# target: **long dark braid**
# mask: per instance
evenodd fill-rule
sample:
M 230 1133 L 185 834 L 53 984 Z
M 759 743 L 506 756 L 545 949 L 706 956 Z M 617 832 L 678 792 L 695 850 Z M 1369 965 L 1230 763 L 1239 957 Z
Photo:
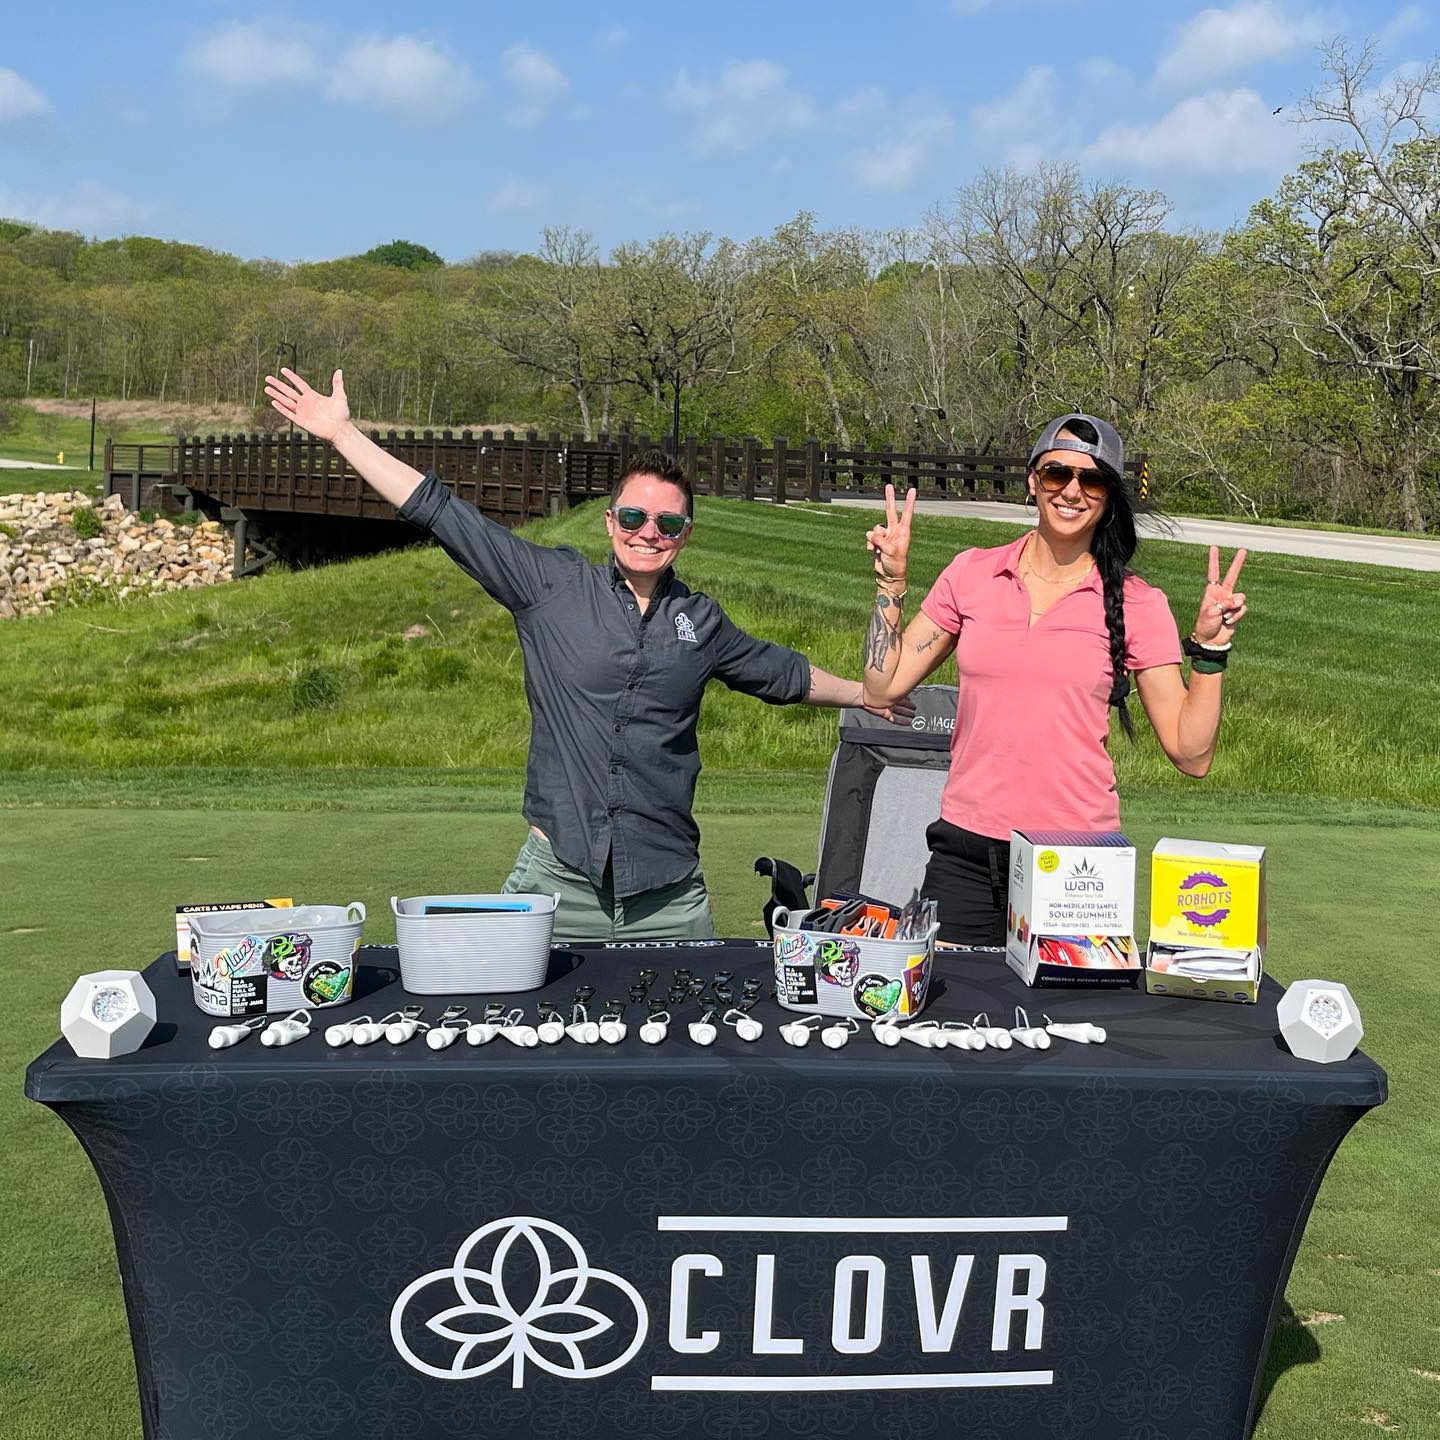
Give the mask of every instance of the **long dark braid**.
M 1125 658 L 1126 642 L 1124 607 L 1124 585 L 1129 563 L 1138 545 L 1133 503 L 1123 477 L 1101 466 L 1110 482 L 1106 513 L 1092 536 L 1091 551 L 1102 580 L 1104 612 L 1108 635 L 1113 680 L 1108 702 L 1117 709 L 1122 729 L 1133 741 L 1134 729 L 1126 701 L 1131 689 Z M 1075 421 L 1066 427 L 1066 431 L 1088 444 L 1096 444 L 1099 437 L 1085 421 Z

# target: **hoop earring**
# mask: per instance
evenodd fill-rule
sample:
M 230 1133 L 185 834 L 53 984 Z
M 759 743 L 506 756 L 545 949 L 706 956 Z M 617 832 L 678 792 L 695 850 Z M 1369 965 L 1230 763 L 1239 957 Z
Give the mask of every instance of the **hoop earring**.
M 1038 509 L 1038 503 L 1036 495 L 1034 491 L 1027 488 L 1027 494 L 1022 508 L 1029 508 L 1033 507 Z

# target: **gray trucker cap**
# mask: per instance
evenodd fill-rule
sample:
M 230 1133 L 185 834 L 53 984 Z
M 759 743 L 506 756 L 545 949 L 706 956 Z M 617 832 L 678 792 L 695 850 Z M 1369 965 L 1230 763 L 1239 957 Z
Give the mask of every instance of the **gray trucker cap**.
M 1033 465 L 1044 452 L 1056 449 L 1066 449 L 1089 455 L 1123 481 L 1125 456 L 1124 444 L 1118 432 L 1107 422 L 1094 416 L 1074 411 L 1053 420 L 1047 425 L 1031 451 L 1029 464 Z M 1098 436 L 1098 444 L 1091 444 L 1076 438 L 1066 437 L 1057 440 L 1057 434 L 1076 421 L 1084 421 L 1094 428 Z

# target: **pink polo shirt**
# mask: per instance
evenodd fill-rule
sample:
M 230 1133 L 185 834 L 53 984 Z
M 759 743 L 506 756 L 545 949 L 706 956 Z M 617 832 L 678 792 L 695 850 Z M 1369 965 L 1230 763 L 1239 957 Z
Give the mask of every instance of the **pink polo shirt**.
M 1100 577 L 1097 571 L 1029 626 L 1030 598 L 1017 572 L 1024 536 L 1007 546 L 962 552 L 946 567 L 922 603 L 921 611 L 947 632 L 957 635 L 958 710 L 940 815 L 947 821 L 976 833 L 1008 841 L 1012 829 L 1029 827 L 1104 831 L 1119 827 L 1119 807 L 1113 766 L 1107 750 L 1112 675 Z M 1164 593 L 1131 574 L 1124 584 L 1126 663 L 1132 672 L 1181 662 L 1178 629 Z

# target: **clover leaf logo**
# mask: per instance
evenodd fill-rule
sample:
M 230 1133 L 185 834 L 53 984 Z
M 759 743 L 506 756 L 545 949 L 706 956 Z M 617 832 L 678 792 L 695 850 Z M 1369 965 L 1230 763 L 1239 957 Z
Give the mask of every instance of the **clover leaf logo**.
M 527 1361 L 562 1379 L 592 1379 L 615 1372 L 633 1359 L 647 1335 L 648 1315 L 639 1292 L 619 1275 L 590 1265 L 579 1242 L 569 1231 L 552 1221 L 522 1216 L 494 1220 L 472 1233 L 460 1246 L 451 1266 L 422 1275 L 404 1288 L 391 1308 L 391 1338 L 402 1359 L 419 1372 L 444 1381 L 475 1378 L 510 1364 L 512 1387 L 523 1386 Z M 421 1294 L 432 1286 L 446 1286 L 460 1302 L 437 1310 L 418 1327 L 408 1313 Z M 424 1342 L 427 1355 L 440 1351 L 431 1336 L 456 1346 L 448 1364 L 432 1363 L 411 1344 Z M 597 1348 L 608 1357 L 588 1367 L 581 1347 Z M 633 1326 L 633 1336 L 619 1353 L 612 1352 Z

